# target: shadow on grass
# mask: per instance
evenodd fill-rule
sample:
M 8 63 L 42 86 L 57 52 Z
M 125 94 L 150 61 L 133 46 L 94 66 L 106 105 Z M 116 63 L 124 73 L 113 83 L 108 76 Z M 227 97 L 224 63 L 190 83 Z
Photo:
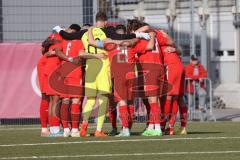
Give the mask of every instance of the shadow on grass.
M 142 132 L 131 132 L 131 135 L 134 136 L 141 136 Z
M 188 132 L 189 135 L 200 134 L 220 134 L 224 132 L 203 132 L 205 131 L 201 132 L 202 131 L 197 131 L 195 132 Z

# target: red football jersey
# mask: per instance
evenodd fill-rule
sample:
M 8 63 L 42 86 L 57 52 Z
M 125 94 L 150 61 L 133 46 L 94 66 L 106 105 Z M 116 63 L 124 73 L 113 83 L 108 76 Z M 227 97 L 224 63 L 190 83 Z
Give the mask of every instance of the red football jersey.
M 62 41 L 63 39 L 60 35 L 59 33 L 51 33 L 48 37 L 52 40 Z
M 45 93 L 44 89 L 42 88 L 44 88 L 43 85 L 43 80 L 45 75 L 44 72 L 47 61 L 47 58 L 44 54 L 39 60 L 37 66 L 37 70 L 39 83 L 40 89 L 42 93 Z
M 156 37 L 161 50 L 162 56 L 163 54 L 164 64 L 168 64 L 177 63 L 181 61 L 181 60 L 177 53 L 176 52 L 176 47 L 173 41 L 169 35 L 163 31 L 159 30 L 155 30 L 156 34 Z
M 38 64 L 43 65 L 45 65 L 47 61 L 47 56 L 45 55 L 41 55 L 43 56 L 39 59 Z
M 49 74 L 55 70 L 60 63 L 60 59 L 56 56 L 49 56 L 51 57 L 47 57 L 47 60 L 45 68 L 45 72 L 43 73 L 48 74 Z M 53 50 L 51 51 L 55 50 L 56 45 L 52 45 L 51 47 L 50 45 L 49 51 Z
M 148 44 L 148 41 L 141 39 L 140 39 L 134 47 L 134 52 L 138 55 L 139 59 L 140 62 L 145 63 L 155 63 L 162 64 L 162 60 L 161 51 L 159 47 L 157 39 L 155 42 L 156 42 L 155 45 L 155 49 L 151 51 L 146 51 L 146 48 Z
M 63 52 L 66 55 L 70 57 L 74 57 L 78 56 L 79 52 L 80 51 L 84 50 L 84 48 L 83 44 L 81 40 L 75 40 L 69 41 L 71 40 L 67 41 L 69 40 L 63 40 L 62 42 L 57 45 Z
M 71 40 L 73 41 L 67 40 L 63 40 L 62 42 L 57 45 L 63 52 L 66 56 L 71 57 L 77 57 L 79 55 L 79 51 L 83 51 L 84 49 L 84 48 L 83 44 L 81 40 Z M 70 73 L 67 77 L 73 77 L 77 78 L 82 79 L 82 72 L 81 67 L 78 67 Z M 71 83 L 71 80 L 70 81 Z M 79 83 L 80 85 L 80 82 Z
M 121 53 L 121 51 L 119 47 L 116 48 L 110 51 L 108 51 L 108 55 L 110 63 L 112 62 L 114 56 L 120 53 Z
M 108 52 L 108 56 L 111 63 L 113 58 L 113 57 L 117 55 L 118 53 L 119 55 L 118 59 L 120 60 L 124 60 L 122 59 L 126 60 L 126 62 L 132 63 L 136 62 L 135 55 L 135 53 L 133 49 L 131 48 L 121 48 L 118 46 L 117 48 Z M 120 55 L 124 55 L 124 57 L 123 57 Z
M 47 57 L 47 60 L 45 68 L 45 72 L 43 73 L 48 74 L 49 74 L 53 72 L 57 67 L 60 63 L 60 59 L 56 56 L 49 56 L 51 57 Z M 64 39 L 57 33 L 53 34 L 50 34 L 49 36 L 51 39 L 56 41 L 57 42 L 59 43 L 50 46 L 49 51 L 53 50 L 51 51 L 55 50 L 56 46 Z

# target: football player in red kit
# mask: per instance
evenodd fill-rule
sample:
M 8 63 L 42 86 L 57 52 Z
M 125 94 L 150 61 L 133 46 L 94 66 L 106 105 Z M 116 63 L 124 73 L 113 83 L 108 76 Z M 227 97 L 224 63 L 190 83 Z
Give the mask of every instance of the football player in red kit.
M 116 136 L 117 134 L 117 104 L 119 101 L 120 105 L 124 105 L 127 106 L 127 103 L 125 100 L 123 103 L 122 100 L 120 100 L 124 97 L 118 95 L 114 89 L 114 73 L 113 69 L 115 69 L 117 61 L 118 57 L 115 57 L 118 54 L 122 54 L 124 61 L 125 63 L 125 59 L 124 59 L 126 55 L 123 53 L 127 53 L 126 48 L 127 47 L 121 47 L 118 45 L 114 44 L 106 43 L 106 48 L 110 48 L 114 47 L 114 49 L 109 51 L 108 54 L 110 62 L 111 74 L 112 82 L 113 86 L 112 89 L 113 94 L 109 99 L 109 118 L 112 125 L 112 131 L 107 135 L 112 136 Z M 115 28 L 116 33 L 121 34 L 126 34 L 126 27 L 123 25 L 117 25 Z M 134 106 L 132 105 L 130 105 L 128 109 L 129 109 L 129 114 L 131 115 L 133 115 L 129 117 L 134 117 Z M 126 121 L 124 121 L 122 126 L 126 128 Z M 118 97 L 119 98 L 114 98 L 114 97 Z M 128 119 L 131 121 L 131 118 Z M 114 61 L 112 61 L 113 59 L 114 58 Z M 123 84 L 125 82 L 124 80 Z M 119 97 L 123 97 L 121 98 Z M 129 123 L 131 123 L 130 121 Z M 129 133 L 128 135 L 130 135 Z
M 62 134 L 60 132 L 60 120 L 58 115 L 57 115 L 59 108 L 59 101 L 60 103 L 59 94 L 54 90 L 53 90 L 49 84 L 50 83 L 49 80 L 50 75 L 57 69 L 60 64 L 61 63 L 59 58 L 57 56 L 53 55 L 52 54 L 52 53 L 55 49 L 57 43 L 60 43 L 62 39 L 59 34 L 55 33 L 57 34 L 52 34 L 51 37 L 53 41 L 54 44 L 50 46 L 49 51 L 46 53 L 47 57 L 47 61 L 45 66 L 44 75 L 45 77 L 43 82 L 46 87 L 46 94 L 50 96 L 49 109 L 48 108 L 49 115 L 48 122 L 49 120 L 50 132 L 51 134 L 48 136 L 55 137 L 62 136 Z
M 161 51 L 164 62 L 164 66 L 166 66 L 166 79 L 169 85 L 171 85 L 172 89 L 167 93 L 166 98 L 162 106 L 162 113 L 164 114 L 164 118 L 161 121 L 162 132 L 163 131 L 165 131 L 165 126 L 167 121 L 169 121 L 168 127 L 165 133 L 171 135 L 175 134 L 174 133 L 174 126 L 178 110 L 178 105 L 180 109 L 181 122 L 182 126 L 179 133 L 183 133 L 186 134 L 187 111 L 187 107 L 184 102 L 183 100 L 184 90 L 184 83 L 185 75 L 184 66 L 179 55 L 179 51 L 177 51 L 176 47 L 173 41 L 170 36 L 163 31 L 161 30 L 157 30 L 153 29 L 149 26 L 145 25 L 145 27 L 141 28 L 138 32 L 149 31 L 155 31 L 156 35 L 156 38 Z
M 146 130 L 141 134 L 144 136 L 161 136 L 162 134 L 161 128 L 160 125 L 160 108 L 158 100 L 158 97 L 160 93 L 160 82 L 162 63 L 162 59 L 160 49 L 158 43 L 158 42 L 155 38 L 155 34 L 154 32 L 150 32 L 151 38 L 149 42 L 145 40 L 139 40 L 137 44 L 133 47 L 134 51 L 138 56 L 138 58 L 140 63 L 141 71 L 139 72 L 143 72 L 143 76 L 144 82 L 142 85 L 144 85 L 144 95 L 140 95 L 142 99 L 147 98 L 150 108 L 148 118 L 149 116 L 148 126 Z M 131 20 L 128 24 L 128 29 L 130 32 L 135 31 L 141 27 L 143 25 L 136 20 Z
M 46 40 L 42 42 L 42 56 L 39 60 L 37 66 L 37 70 L 39 83 L 40 89 L 42 96 L 41 95 L 40 109 L 40 113 L 41 131 L 41 136 L 43 136 L 44 137 L 49 135 L 50 133 L 47 127 L 48 121 L 48 114 L 49 100 L 49 96 L 46 95 L 46 86 L 44 82 L 45 81 L 44 71 L 47 60 L 47 55 L 46 57 L 45 53 L 48 52 L 49 48 L 52 44 L 51 34 Z
M 81 101 L 82 96 L 83 98 L 82 87 L 82 71 L 81 66 L 76 66 L 76 68 L 69 74 L 65 77 L 63 77 L 64 79 L 64 85 L 66 85 L 66 88 L 65 93 L 59 94 L 62 98 L 62 103 L 60 113 L 61 117 L 61 121 L 64 129 L 64 133 L 63 136 L 66 137 L 80 137 L 79 130 L 80 111 Z M 62 42 L 56 45 L 55 50 L 55 54 L 64 60 L 66 60 L 62 62 L 62 66 L 65 63 L 69 63 L 66 65 L 76 65 L 68 61 L 72 58 L 76 57 L 80 54 L 78 53 L 84 51 L 84 47 L 81 41 L 82 40 L 62 40 Z M 81 29 L 79 25 L 75 24 L 72 24 L 66 31 L 70 33 L 73 32 L 79 31 Z M 72 93 L 70 87 L 68 89 L 68 85 L 70 86 L 74 86 L 79 87 L 79 93 L 77 94 Z M 68 120 L 70 99 L 72 101 L 70 109 L 71 121 L 71 132 L 70 130 Z
M 178 106 L 180 109 L 181 122 L 186 125 L 187 117 L 187 107 L 184 103 L 183 101 L 184 91 L 184 87 L 185 73 L 184 66 L 182 62 L 179 53 L 181 53 L 177 50 L 175 45 L 170 36 L 165 33 L 164 31 L 158 30 L 156 36 L 163 54 L 164 64 L 166 67 L 166 79 L 168 83 L 172 86 L 172 88 L 167 94 L 167 96 L 164 105 L 164 112 L 165 118 L 162 123 L 162 129 L 165 130 L 166 121 L 168 121 L 168 127 L 165 133 L 171 135 L 175 134 L 174 133 L 174 126 L 176 119 L 178 111 Z
M 130 136 L 130 130 L 131 130 L 134 118 L 134 107 L 133 103 L 134 97 L 133 93 L 131 89 L 133 87 L 133 83 L 135 76 L 135 68 L 134 70 L 136 60 L 135 59 L 135 51 L 134 53 L 132 49 L 128 48 L 133 45 L 137 42 L 137 39 L 132 39 L 134 40 L 123 41 L 118 45 L 116 49 L 109 52 L 109 56 L 111 67 L 111 73 L 113 80 L 113 84 L 115 101 L 118 102 L 119 106 L 119 116 L 121 120 L 122 125 L 122 129 L 120 133 L 115 136 L 119 137 L 123 137 Z M 122 34 L 126 33 L 126 27 L 123 25 L 120 25 L 116 26 L 116 32 L 121 32 L 118 30 L 123 30 Z M 119 68 L 122 68 L 121 72 L 119 72 Z M 124 66 L 121 65 L 124 63 Z

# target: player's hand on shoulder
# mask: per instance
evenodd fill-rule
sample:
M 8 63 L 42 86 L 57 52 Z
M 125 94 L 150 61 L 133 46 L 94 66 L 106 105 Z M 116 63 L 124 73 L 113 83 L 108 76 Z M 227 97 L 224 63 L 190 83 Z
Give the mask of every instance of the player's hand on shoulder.
M 154 32 L 149 32 L 150 37 L 155 37 L 156 35 L 156 33 Z
M 177 51 L 175 47 L 169 46 L 165 48 L 164 51 L 165 53 L 169 53 L 176 52 Z
M 51 50 L 50 49 L 47 53 L 46 51 L 46 55 L 47 57 L 55 55 L 55 51 Z
M 74 57 L 72 61 L 72 63 L 77 64 L 75 65 L 80 65 L 81 61 L 81 58 L 79 57 Z
M 79 55 L 84 54 L 82 53 L 86 53 L 82 50 L 80 50 L 78 54 Z

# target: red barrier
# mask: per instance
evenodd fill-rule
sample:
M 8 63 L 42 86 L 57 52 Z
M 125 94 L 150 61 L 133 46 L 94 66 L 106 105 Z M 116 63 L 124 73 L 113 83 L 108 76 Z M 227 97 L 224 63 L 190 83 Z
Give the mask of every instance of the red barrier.
M 1 43 L 0 46 L 0 119 L 5 118 L 34 118 L 39 117 L 39 110 L 40 96 L 39 98 L 40 93 L 38 85 L 36 67 L 38 60 L 41 56 L 41 47 L 40 43 Z

